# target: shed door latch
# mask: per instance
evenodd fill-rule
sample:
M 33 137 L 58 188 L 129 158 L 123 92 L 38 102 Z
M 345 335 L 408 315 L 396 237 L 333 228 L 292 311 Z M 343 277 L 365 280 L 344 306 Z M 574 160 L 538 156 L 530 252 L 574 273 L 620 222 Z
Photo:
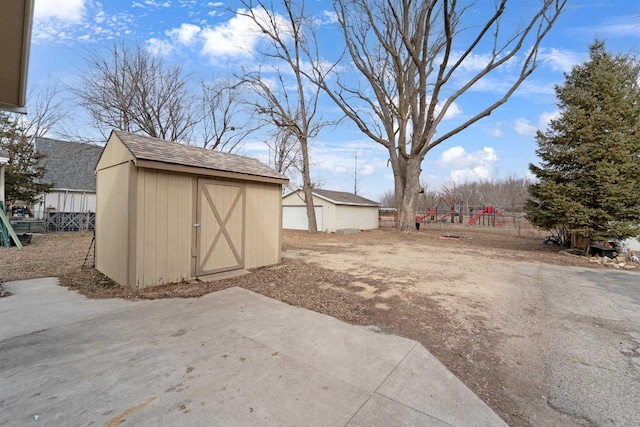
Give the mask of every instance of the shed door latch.
M 193 224 L 193 227 L 197 228 L 201 226 L 202 225 L 198 223 L 194 223 L 196 224 Z

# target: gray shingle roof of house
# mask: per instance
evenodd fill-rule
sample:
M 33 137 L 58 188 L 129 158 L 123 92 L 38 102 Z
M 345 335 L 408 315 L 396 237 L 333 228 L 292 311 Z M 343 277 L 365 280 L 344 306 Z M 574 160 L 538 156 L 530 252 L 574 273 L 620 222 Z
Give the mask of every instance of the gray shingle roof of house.
M 7 151 L 0 149 L 0 158 L 3 158 L 8 159 L 9 157 L 9 153 Z
M 326 190 L 320 189 L 313 189 L 313 194 L 319 197 L 324 198 L 336 204 L 348 205 L 369 206 L 379 206 L 379 203 L 373 201 L 352 193 L 335 191 Z
M 285 181 L 289 179 L 282 175 L 256 159 L 173 142 L 163 140 L 151 137 L 134 134 L 122 131 L 114 130 L 113 132 L 122 142 L 136 159 L 153 161 L 229 172 L 233 172 L 262 177 L 279 179 Z
M 95 168 L 104 147 L 90 144 L 64 141 L 47 138 L 37 137 L 35 141 L 35 150 L 48 156 L 41 160 L 41 164 L 45 167 L 45 174 L 41 182 L 46 183 L 53 183 L 55 189 L 79 190 L 92 192 L 96 192 Z

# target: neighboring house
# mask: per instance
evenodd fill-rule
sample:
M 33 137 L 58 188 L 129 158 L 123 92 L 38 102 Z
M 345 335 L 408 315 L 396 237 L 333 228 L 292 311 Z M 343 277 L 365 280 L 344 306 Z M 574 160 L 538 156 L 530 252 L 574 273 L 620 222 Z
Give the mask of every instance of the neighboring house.
M 33 213 L 36 218 L 43 219 L 48 211 L 61 212 L 96 212 L 96 186 L 95 169 L 103 149 L 103 147 L 90 144 L 64 141 L 47 138 L 37 137 L 35 141 L 35 150 L 47 156 L 40 162 L 45 168 L 45 174 L 41 182 L 55 185 L 51 191 L 43 195 L 41 202 L 34 205 Z
M 8 163 L 9 159 L 9 154 L 5 151 L 0 149 L 0 202 L 6 209 L 5 196 L 5 168 Z
M 378 228 L 379 203 L 351 193 L 318 189 L 313 189 L 313 201 L 316 217 L 317 228 L 319 231 L 332 232 L 343 229 L 356 229 L 365 230 Z M 284 196 L 282 201 L 283 207 L 283 229 L 308 230 L 308 222 L 304 194 L 302 190 L 297 190 Z

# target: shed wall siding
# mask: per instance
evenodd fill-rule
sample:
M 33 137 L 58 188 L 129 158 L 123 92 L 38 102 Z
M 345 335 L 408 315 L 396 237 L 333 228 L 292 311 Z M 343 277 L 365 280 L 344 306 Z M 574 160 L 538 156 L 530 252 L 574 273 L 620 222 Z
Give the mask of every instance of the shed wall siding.
M 96 167 L 96 171 L 110 166 L 119 164 L 127 161 L 134 160 L 132 155 L 116 136 L 112 134 L 104 150 Z M 117 140 L 117 143 L 113 143 L 113 140 Z
M 378 207 L 362 207 L 343 205 L 335 206 L 336 210 L 335 216 L 336 220 L 335 229 L 360 229 L 365 230 L 378 228 Z
M 245 268 L 252 268 L 280 263 L 281 203 L 282 199 L 281 192 L 281 184 L 255 183 L 246 183 L 246 203 Z
M 189 175 L 149 169 L 138 168 L 137 187 L 137 210 L 136 286 L 140 288 L 182 281 L 193 277 L 191 265 L 192 211 L 194 206 L 193 193 L 195 178 Z
M 127 285 L 128 247 L 129 232 L 128 227 L 128 187 L 130 174 L 134 173 L 132 163 L 124 163 L 100 171 L 97 176 L 97 189 L 99 196 L 97 200 L 96 217 L 96 269 L 109 277 L 116 282 L 122 285 Z

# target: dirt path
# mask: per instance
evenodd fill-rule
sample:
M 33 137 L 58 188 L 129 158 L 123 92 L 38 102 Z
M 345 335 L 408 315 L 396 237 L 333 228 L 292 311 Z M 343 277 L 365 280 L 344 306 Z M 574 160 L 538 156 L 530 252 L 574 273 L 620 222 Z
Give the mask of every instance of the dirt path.
M 368 316 L 375 324 L 417 340 L 425 346 L 512 425 L 574 425 L 577 421 L 554 410 L 548 405 L 545 369 L 548 324 L 546 318 L 544 296 L 535 278 L 518 277 L 517 265 L 520 261 L 504 260 L 493 254 L 476 249 L 443 248 L 425 251 L 420 243 L 410 244 L 399 243 L 385 246 L 338 244 L 319 245 L 316 250 L 304 249 L 288 249 L 283 256 L 312 264 L 322 268 L 353 276 L 348 286 L 319 283 L 320 289 L 351 293 L 369 301 L 375 311 Z

